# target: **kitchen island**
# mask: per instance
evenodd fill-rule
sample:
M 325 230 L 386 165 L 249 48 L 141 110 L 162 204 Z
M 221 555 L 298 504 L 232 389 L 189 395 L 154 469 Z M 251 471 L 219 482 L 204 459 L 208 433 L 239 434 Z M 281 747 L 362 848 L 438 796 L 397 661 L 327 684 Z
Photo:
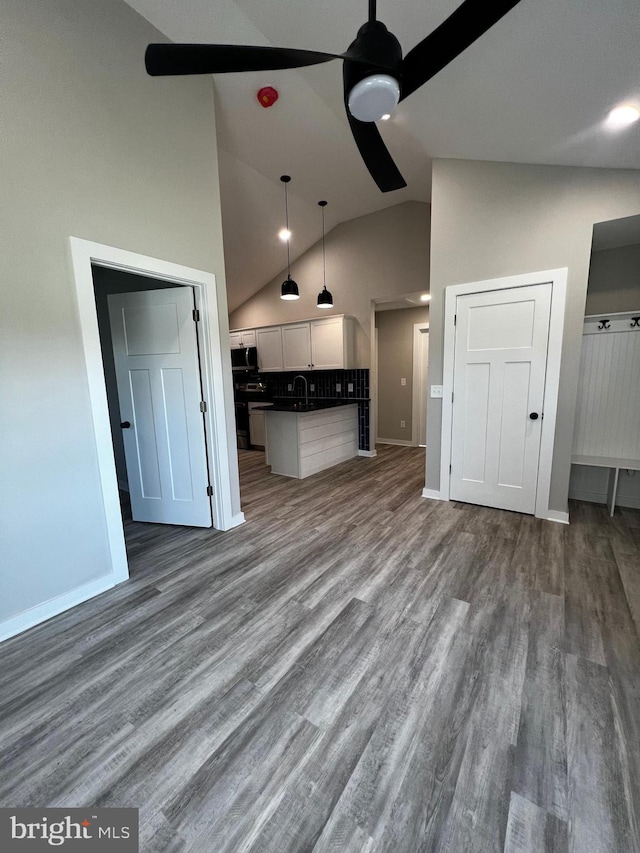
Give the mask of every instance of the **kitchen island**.
M 276 404 L 265 409 L 266 439 L 266 463 L 271 466 L 271 473 L 301 479 L 358 456 L 358 407 L 356 403 L 316 400 L 312 402 Z

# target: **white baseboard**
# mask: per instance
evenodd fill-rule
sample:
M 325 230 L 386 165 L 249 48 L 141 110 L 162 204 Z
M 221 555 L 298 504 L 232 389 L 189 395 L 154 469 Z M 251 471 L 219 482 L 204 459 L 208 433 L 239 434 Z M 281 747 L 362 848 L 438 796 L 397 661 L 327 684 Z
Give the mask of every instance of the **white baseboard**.
M 412 441 L 408 440 L 389 439 L 378 437 L 376 443 L 382 444 L 402 446 L 415 446 Z
M 243 512 L 240 512 L 231 517 L 228 525 L 222 529 L 225 530 L 229 530 L 241 525 L 241 524 L 245 523 L 245 517 Z
M 422 491 L 422 497 L 424 498 L 443 501 L 447 501 L 448 499 L 444 497 L 440 491 L 431 489 L 427 489 L 425 486 Z
M 6 620 L 0 624 L 0 642 L 4 641 L 40 624 L 116 586 L 123 581 L 110 574 L 40 604 Z
M 358 452 L 358 456 L 370 458 L 376 457 L 377 455 L 377 451 L 375 450 L 360 450 L 359 448 Z
M 546 517 L 546 520 L 569 525 L 569 512 L 562 512 L 548 509 Z

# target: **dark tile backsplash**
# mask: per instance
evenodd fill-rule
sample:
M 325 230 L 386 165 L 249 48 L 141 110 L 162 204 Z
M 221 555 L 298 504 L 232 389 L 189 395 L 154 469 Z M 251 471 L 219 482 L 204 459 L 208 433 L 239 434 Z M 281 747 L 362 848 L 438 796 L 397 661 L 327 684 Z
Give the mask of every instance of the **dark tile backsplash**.
M 260 374 L 260 379 L 267 384 L 270 395 L 274 398 L 292 398 L 299 399 L 304 397 L 304 383 L 298 380 L 292 390 L 287 389 L 296 375 L 303 375 L 307 379 L 310 399 L 351 399 L 358 404 L 359 438 L 359 450 L 370 450 L 369 428 L 370 424 L 369 369 L 351 369 L 347 370 L 305 371 Z M 349 382 L 353 384 L 353 392 L 347 390 Z M 341 385 L 340 391 L 336 390 L 337 383 Z

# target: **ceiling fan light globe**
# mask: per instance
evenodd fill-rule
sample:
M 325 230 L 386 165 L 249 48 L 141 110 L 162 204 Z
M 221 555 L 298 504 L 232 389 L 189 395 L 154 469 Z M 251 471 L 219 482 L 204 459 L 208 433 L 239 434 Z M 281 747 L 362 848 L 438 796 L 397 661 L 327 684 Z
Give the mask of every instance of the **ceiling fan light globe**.
M 348 101 L 349 110 L 352 116 L 360 121 L 367 122 L 374 122 L 380 120 L 382 116 L 391 114 L 397 105 L 400 97 L 400 89 L 398 81 L 390 75 L 384 74 L 374 74 L 365 78 L 354 85 L 349 94 Z

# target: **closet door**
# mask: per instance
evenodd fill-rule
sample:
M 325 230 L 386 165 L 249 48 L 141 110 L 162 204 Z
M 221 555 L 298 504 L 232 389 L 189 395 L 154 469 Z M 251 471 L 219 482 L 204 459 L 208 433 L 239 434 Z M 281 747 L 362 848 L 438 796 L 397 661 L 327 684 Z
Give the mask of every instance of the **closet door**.
M 548 283 L 461 296 L 457 298 L 450 496 L 454 500 L 534 514 L 535 506 L 544 395 L 552 284 Z

